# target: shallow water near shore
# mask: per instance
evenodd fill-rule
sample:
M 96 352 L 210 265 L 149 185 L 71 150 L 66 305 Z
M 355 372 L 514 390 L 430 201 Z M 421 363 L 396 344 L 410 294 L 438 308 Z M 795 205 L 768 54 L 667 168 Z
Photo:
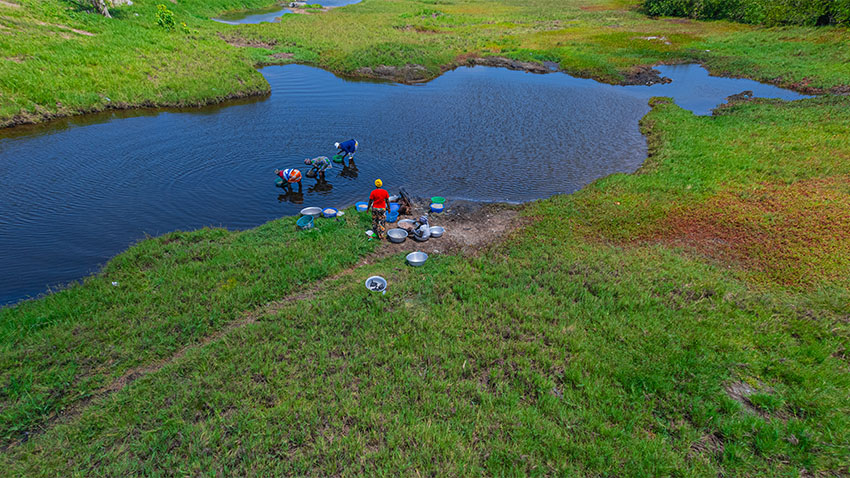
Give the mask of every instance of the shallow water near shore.
M 245 229 L 284 215 L 296 214 L 304 206 L 343 207 L 366 198 L 376 177 L 393 193 L 403 186 L 415 196 L 484 201 L 521 202 L 575 191 L 595 179 L 617 172 L 634 172 L 646 157 L 646 143 L 638 128 L 638 120 L 648 112 L 647 98 L 670 95 L 682 106 L 704 115 L 730 95 L 752 89 L 757 95 L 797 100 L 796 93 L 748 81 L 709 77 L 699 66 L 659 67 L 674 82 L 666 85 L 618 87 L 560 74 L 537 75 L 488 67 L 458 68 L 428 83 L 415 86 L 345 80 L 319 69 L 297 64 L 261 69 L 273 89 L 269 97 L 196 110 L 124 112 L 63 121 L 44 126 L 0 132 L 0 304 L 8 304 L 94 273 L 102 264 L 137 240 L 175 230 L 214 226 Z M 306 172 L 303 158 L 335 154 L 334 141 L 358 138 L 357 171 L 344 171 L 337 165 L 326 174 L 330 188 L 315 188 L 315 180 L 305 178 L 303 198 L 281 196 L 272 169 L 294 167 Z

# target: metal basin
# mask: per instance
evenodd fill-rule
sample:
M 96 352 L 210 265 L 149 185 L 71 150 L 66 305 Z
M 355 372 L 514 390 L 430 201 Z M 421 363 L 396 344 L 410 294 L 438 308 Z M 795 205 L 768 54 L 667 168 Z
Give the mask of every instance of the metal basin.
M 405 241 L 408 236 L 408 232 L 403 229 L 394 228 L 396 229 L 391 229 L 387 231 L 387 236 L 390 242 L 397 243 L 401 243 Z
M 442 236 L 445 232 L 445 228 L 438 226 L 432 226 L 434 227 L 430 227 L 430 231 L 431 237 L 438 238 Z
M 379 292 L 384 292 L 387 287 L 387 281 L 383 277 L 377 276 L 372 276 L 365 281 L 365 285 L 368 290 Z
M 415 221 L 410 219 L 403 219 L 398 221 L 398 226 L 401 227 L 413 227 L 415 223 Z
M 322 208 L 318 207 L 308 207 L 301 210 L 300 213 L 305 216 L 310 215 L 308 216 L 318 217 L 322 212 Z
M 428 257 L 427 253 L 417 251 L 409 254 L 406 257 L 407 262 L 412 266 L 417 267 L 421 266 L 424 264 Z

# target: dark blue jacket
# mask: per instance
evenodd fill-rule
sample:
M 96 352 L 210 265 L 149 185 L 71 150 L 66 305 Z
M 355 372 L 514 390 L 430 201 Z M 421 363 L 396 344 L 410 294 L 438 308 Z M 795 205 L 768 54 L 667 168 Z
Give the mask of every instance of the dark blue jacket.
M 346 141 L 339 144 L 339 149 L 348 153 L 354 153 L 357 148 L 357 141 L 354 139 Z

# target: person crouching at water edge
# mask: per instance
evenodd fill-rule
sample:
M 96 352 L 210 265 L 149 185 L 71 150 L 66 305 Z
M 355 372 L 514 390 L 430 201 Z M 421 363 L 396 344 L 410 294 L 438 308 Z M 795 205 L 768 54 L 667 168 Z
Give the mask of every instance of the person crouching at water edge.
M 292 186 L 296 182 L 298 185 L 298 193 L 302 193 L 302 183 L 301 185 L 302 175 L 298 169 L 286 169 L 282 170 L 275 169 L 275 174 L 279 176 L 276 185 L 289 192 L 293 191 Z
M 386 230 L 386 218 L 387 206 L 389 199 L 389 195 L 387 191 L 382 188 L 382 181 L 378 178 L 375 182 L 376 189 L 370 193 L 367 209 L 371 209 L 372 217 L 372 230 L 379 239 L 382 239 Z
M 354 161 L 354 156 L 360 144 L 354 139 L 349 140 L 341 143 L 338 142 L 333 145 L 339 150 L 337 156 L 343 164 L 343 167 L 345 167 L 344 159 L 350 155 L 350 160 L 349 167 L 355 167 Z
M 305 165 L 313 166 L 307 176 L 308 177 L 316 177 L 318 181 L 325 182 L 325 171 L 333 166 L 331 162 L 326 156 L 320 156 L 318 157 L 304 160 Z

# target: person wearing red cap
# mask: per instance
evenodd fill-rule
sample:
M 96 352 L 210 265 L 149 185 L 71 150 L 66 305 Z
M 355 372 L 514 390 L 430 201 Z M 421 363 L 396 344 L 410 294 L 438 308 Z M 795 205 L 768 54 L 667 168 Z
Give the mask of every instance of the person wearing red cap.
M 376 189 L 371 192 L 369 197 L 368 206 L 372 213 L 372 230 L 379 239 L 382 239 L 386 229 L 386 215 L 389 199 L 389 195 L 387 191 L 382 188 L 382 181 L 376 178 L 375 183 Z

